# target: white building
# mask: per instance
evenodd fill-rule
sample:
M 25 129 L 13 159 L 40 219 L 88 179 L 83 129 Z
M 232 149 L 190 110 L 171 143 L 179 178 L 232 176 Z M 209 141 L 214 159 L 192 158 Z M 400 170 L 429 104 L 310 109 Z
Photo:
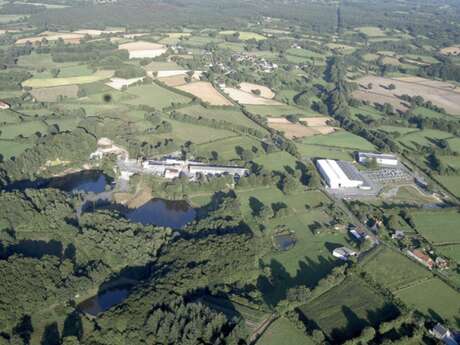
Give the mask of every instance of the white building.
M 358 172 L 350 169 L 354 167 L 343 164 L 339 165 L 338 161 L 327 159 L 321 159 L 316 161 L 317 168 L 323 178 L 331 189 L 346 188 L 356 188 L 361 186 L 365 183 L 360 177 Z
M 341 247 L 334 249 L 332 253 L 333 255 L 333 256 L 345 261 L 349 259 L 350 257 L 358 255 L 357 254 L 357 252 L 353 251 L 353 250 L 346 247 Z
M 386 166 L 397 166 L 399 162 L 396 156 L 392 154 L 384 154 L 374 153 L 362 152 L 358 152 L 358 162 L 362 164 L 366 163 L 373 159 L 375 159 L 376 163 L 379 165 Z

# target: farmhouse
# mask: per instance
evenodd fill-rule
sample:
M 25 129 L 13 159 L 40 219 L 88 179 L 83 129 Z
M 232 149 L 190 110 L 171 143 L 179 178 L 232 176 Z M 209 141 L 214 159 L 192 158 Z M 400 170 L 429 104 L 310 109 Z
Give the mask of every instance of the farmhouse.
M 345 261 L 349 259 L 351 257 L 353 257 L 357 255 L 357 252 L 353 251 L 353 250 L 346 247 L 340 247 L 335 249 L 334 249 L 332 253 L 333 256 Z
M 440 340 L 445 344 L 448 345 L 458 345 L 458 343 L 456 340 L 454 335 L 450 330 L 439 323 L 438 323 L 429 331 L 431 335 Z
M 372 160 L 376 160 L 375 161 L 378 165 L 385 166 L 397 166 L 399 162 L 396 156 L 391 154 L 370 153 L 366 152 L 358 152 L 357 156 L 358 160 L 359 163 L 364 164 Z
M 408 250 L 407 249 L 407 254 L 414 259 L 431 270 L 434 266 L 434 262 L 429 256 L 425 254 L 422 250 L 417 249 L 412 251 Z
M 363 186 L 364 182 L 360 174 L 355 167 L 346 162 L 338 161 L 327 159 L 321 159 L 316 161 L 316 165 L 318 170 L 323 178 L 327 184 L 331 189 L 346 188 L 357 188 Z

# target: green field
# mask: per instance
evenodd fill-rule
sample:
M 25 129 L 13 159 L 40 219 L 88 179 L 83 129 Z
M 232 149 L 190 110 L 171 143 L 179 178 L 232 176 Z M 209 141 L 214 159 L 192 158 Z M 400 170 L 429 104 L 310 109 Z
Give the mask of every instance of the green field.
M 60 86 L 47 88 L 38 88 L 34 89 L 30 92 L 33 97 L 38 101 L 43 102 L 56 102 L 60 96 L 70 98 L 76 98 L 78 94 L 79 89 L 77 85 L 68 85 L 64 86 Z
M 266 37 L 260 34 L 254 32 L 240 31 L 239 31 L 238 30 L 239 35 L 239 39 L 244 41 L 247 40 L 251 40 L 253 39 L 258 41 L 260 40 L 264 40 L 267 38 Z M 228 30 L 227 31 L 223 31 L 219 32 L 219 34 L 224 36 L 228 35 L 232 35 L 238 31 Z
M 226 160 L 239 160 L 240 158 L 236 151 L 236 147 L 239 146 L 247 150 L 251 150 L 255 146 L 260 153 L 264 154 L 260 142 L 256 140 L 246 136 L 239 136 L 235 134 L 234 136 L 211 142 L 203 144 L 198 146 L 198 153 L 205 154 L 213 151 L 217 151 L 219 159 Z
M 262 165 L 267 169 L 272 170 L 285 171 L 284 167 L 287 166 L 294 168 L 296 160 L 293 156 L 284 151 L 279 151 L 258 157 L 255 162 Z
M 358 278 L 353 276 L 346 278 L 345 281 L 314 300 L 301 307 L 301 311 L 307 318 L 312 320 L 317 323 L 322 330 L 335 341 L 339 341 L 350 338 L 359 334 L 362 329 L 369 325 L 376 326 L 383 321 L 391 319 L 397 316 L 398 312 L 395 306 L 390 304 L 378 293 L 366 285 L 366 283 Z
M 306 144 L 312 144 L 326 146 L 364 150 L 370 151 L 375 150 L 375 146 L 363 138 L 346 131 L 341 130 L 327 135 L 319 135 L 311 137 L 305 138 L 302 142 Z
M 8 159 L 14 156 L 15 157 L 22 153 L 25 149 L 32 147 L 32 143 L 28 143 L 18 142 L 14 141 L 0 140 L 0 153 L 3 157 L 4 159 Z
M 295 327 L 292 322 L 285 318 L 281 317 L 273 322 L 265 331 L 256 343 L 256 345 L 314 345 L 314 342 L 301 330 Z
M 383 30 L 378 27 L 372 26 L 365 26 L 357 28 L 357 32 L 358 31 L 370 37 L 379 37 L 386 36 L 386 34 Z
M 15 124 L 11 124 L 0 127 L 1 132 L 0 139 L 13 139 L 20 135 L 25 136 L 23 137 L 28 137 L 32 135 L 36 132 L 46 133 L 48 127 L 41 121 L 28 121 Z
M 439 279 L 435 278 L 424 281 L 420 284 L 397 292 L 396 295 L 404 302 L 414 307 L 423 313 L 436 319 L 443 319 L 449 322 L 455 327 L 460 327 L 460 321 L 458 317 L 460 314 L 460 294 Z
M 303 156 L 313 158 L 324 158 L 344 160 L 351 161 L 354 159 L 353 152 L 352 150 L 348 150 L 344 149 L 329 147 L 316 145 L 300 143 L 296 143 L 296 146 L 299 152 Z
M 363 268 L 375 281 L 393 291 L 417 281 L 433 276 L 429 271 L 403 255 L 396 252 L 388 248 L 380 247 L 376 253 L 372 253 L 370 257 L 366 258 Z
M 219 120 L 230 122 L 234 124 L 254 128 L 262 131 L 266 131 L 253 121 L 249 119 L 240 111 L 238 107 L 231 107 L 233 108 L 226 107 L 225 109 L 216 107 L 206 108 L 199 105 L 192 105 L 192 106 L 181 108 L 178 112 L 197 117 L 203 117 L 203 118 Z
M 135 97 L 123 103 L 133 105 L 145 105 L 161 109 L 169 106 L 173 103 L 188 103 L 191 99 L 176 93 L 168 90 L 154 83 L 149 85 L 143 85 L 139 87 L 131 88 L 126 91 L 127 94 L 134 96 Z
M 430 139 L 444 139 L 452 137 L 452 134 L 443 131 L 431 129 L 424 129 L 426 130 L 419 131 L 405 135 L 397 139 L 399 141 L 412 149 L 416 149 L 416 144 L 429 146 L 431 143 Z
M 443 186 L 444 186 L 453 194 L 458 197 L 460 197 L 460 176 L 453 175 L 451 176 L 437 176 L 436 179 L 441 182 Z
M 460 233 L 459 229 L 460 219 L 460 213 L 454 210 L 452 211 L 425 211 L 413 212 L 413 217 L 418 232 L 428 240 L 434 244 L 443 243 L 460 242 Z
M 50 87 L 69 85 L 76 84 L 80 84 L 91 83 L 110 78 L 113 74 L 114 71 L 100 70 L 91 75 L 71 77 L 65 78 L 48 78 L 38 79 L 34 78 L 27 80 L 22 83 L 24 87 L 25 86 L 33 88 Z

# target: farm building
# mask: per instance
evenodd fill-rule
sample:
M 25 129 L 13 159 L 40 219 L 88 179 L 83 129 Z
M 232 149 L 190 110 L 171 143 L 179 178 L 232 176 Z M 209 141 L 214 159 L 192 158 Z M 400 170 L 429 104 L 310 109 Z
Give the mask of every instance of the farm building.
M 439 323 L 438 323 L 429 331 L 431 335 L 440 340 L 445 344 L 448 345 L 458 345 L 458 343 L 453 334 L 450 330 Z
M 397 166 L 399 162 L 396 156 L 391 154 L 370 153 L 366 152 L 358 152 L 357 158 L 359 163 L 363 164 L 375 159 L 375 161 L 378 165 L 385 166 Z
M 317 168 L 323 178 L 329 187 L 333 189 L 344 188 L 356 188 L 362 186 L 364 182 L 360 174 L 355 167 L 346 162 L 337 161 L 328 159 L 321 159 L 316 161 Z
M 414 251 L 407 250 L 407 254 L 414 259 L 419 262 L 423 265 L 430 269 L 433 269 L 434 265 L 434 261 L 427 255 L 421 250 L 415 249 L 417 250 L 412 250 Z
M 5 110 L 10 108 L 9 104 L 6 103 L 2 101 L 0 101 L 0 109 Z
M 142 166 L 145 173 L 148 173 L 160 176 L 169 179 L 173 179 L 180 176 L 187 176 L 193 179 L 200 175 L 207 176 L 224 175 L 226 174 L 236 176 L 244 176 L 248 174 L 248 170 L 244 168 L 235 166 L 228 166 L 206 165 L 200 162 L 171 159 L 167 159 L 163 160 L 148 160 L 144 162 Z
M 345 261 L 349 259 L 350 257 L 358 255 L 357 254 L 357 252 L 353 251 L 353 250 L 346 247 L 340 247 L 335 249 L 334 249 L 332 253 L 333 256 Z

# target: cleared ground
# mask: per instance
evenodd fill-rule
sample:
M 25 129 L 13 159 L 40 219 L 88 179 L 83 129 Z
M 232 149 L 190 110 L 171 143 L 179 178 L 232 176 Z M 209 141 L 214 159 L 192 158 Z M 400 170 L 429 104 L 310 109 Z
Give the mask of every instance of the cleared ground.
M 455 85 L 445 82 L 437 81 L 416 77 L 394 78 L 390 78 L 374 76 L 371 75 L 358 79 L 357 82 L 360 86 L 352 95 L 358 99 L 382 104 L 386 102 L 391 104 L 398 109 L 404 110 L 408 107 L 397 97 L 405 94 L 412 96 L 421 96 L 426 100 L 443 108 L 449 113 L 456 115 L 460 115 L 460 90 L 457 90 Z M 395 89 L 391 90 L 387 87 L 391 84 L 395 85 Z M 370 90 L 366 87 L 370 82 L 373 86 Z
M 138 82 L 143 80 L 145 78 L 141 77 L 139 78 L 124 79 L 122 78 L 111 78 L 110 82 L 106 83 L 105 85 L 120 91 L 121 90 L 126 86 L 127 87 Z
M 28 42 L 32 43 L 41 42 L 44 38 L 48 41 L 56 41 L 59 39 L 63 39 L 65 43 L 80 43 L 80 40 L 86 35 L 82 34 L 69 32 L 65 33 L 46 31 L 36 36 L 34 36 L 18 39 L 15 44 L 21 45 Z
M 271 99 L 274 98 L 275 94 L 271 89 L 263 85 L 262 85 L 251 83 L 244 82 L 239 84 L 241 90 L 252 94 L 253 90 L 257 90 L 260 92 L 260 96 L 262 97 Z
M 269 99 L 257 96 L 251 92 L 246 92 L 236 88 L 226 87 L 222 90 L 227 94 L 234 100 L 241 104 L 256 105 L 282 105 L 282 103 Z
M 177 89 L 187 92 L 195 96 L 212 105 L 218 105 L 230 106 L 233 104 L 222 95 L 213 87 L 211 83 L 207 82 L 199 81 L 201 82 L 195 82 L 180 86 L 177 87 Z
M 302 138 L 318 134 L 320 133 L 311 127 L 307 127 L 301 124 L 297 123 L 293 123 L 284 118 L 267 118 L 269 127 L 279 131 L 283 132 L 286 137 L 290 139 L 298 138 Z
M 153 58 L 161 55 L 166 52 L 167 48 L 164 45 L 145 41 L 138 41 L 126 43 L 119 45 L 118 50 L 127 50 L 129 53 L 129 59 L 138 58 Z
M 33 97 L 38 101 L 43 102 L 56 102 L 60 96 L 65 97 L 72 98 L 76 98 L 78 93 L 79 89 L 77 85 L 68 85 L 66 86 L 61 86 L 45 88 L 38 88 L 34 89 L 30 92 Z
M 453 55 L 457 56 L 460 55 L 460 45 L 455 45 L 457 46 L 452 46 L 444 48 L 443 47 L 440 51 L 441 54 L 448 55 Z

